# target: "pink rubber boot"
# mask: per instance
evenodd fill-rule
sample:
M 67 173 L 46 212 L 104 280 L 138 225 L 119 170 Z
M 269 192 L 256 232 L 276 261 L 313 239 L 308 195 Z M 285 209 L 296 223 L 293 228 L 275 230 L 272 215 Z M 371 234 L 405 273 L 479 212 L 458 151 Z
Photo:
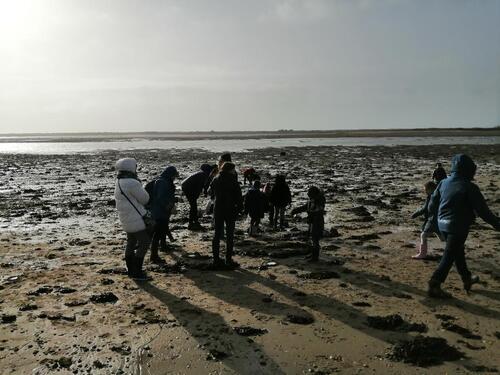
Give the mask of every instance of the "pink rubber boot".
M 427 251 L 428 249 L 427 244 L 423 244 L 421 243 L 418 248 L 419 253 L 411 257 L 414 259 L 425 259 L 427 256 Z

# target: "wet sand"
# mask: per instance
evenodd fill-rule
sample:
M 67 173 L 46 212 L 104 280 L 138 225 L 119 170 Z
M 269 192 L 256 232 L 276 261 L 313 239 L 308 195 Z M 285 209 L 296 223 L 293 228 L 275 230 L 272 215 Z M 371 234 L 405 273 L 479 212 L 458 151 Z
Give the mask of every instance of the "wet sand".
M 238 167 L 254 166 L 266 182 L 273 173 L 287 171 L 295 205 L 304 202 L 307 187 L 313 182 L 325 191 L 327 199 L 326 236 L 322 241 L 321 263 L 312 265 L 303 259 L 309 250 L 305 237 L 306 223 L 303 216 L 289 219 L 287 231 L 274 232 L 265 224 L 261 235 L 253 239 L 246 236 L 247 221 L 238 221 L 236 237 L 236 260 L 243 266 L 237 271 L 207 271 L 211 244 L 210 217 L 201 218 L 207 232 L 187 231 L 187 203 L 180 203 L 171 227 L 177 240 L 170 253 L 162 255 L 168 263 L 163 268 L 145 263 L 154 281 L 138 284 L 124 276 L 123 250 L 125 237 L 118 224 L 113 198 L 115 161 L 122 156 L 135 156 L 141 163 L 140 177 L 148 181 L 168 163 L 177 166 L 183 178 L 205 161 L 216 161 L 217 154 L 204 151 L 106 152 L 93 155 L 3 155 L 0 164 L 1 190 L 0 211 L 0 308 L 1 312 L 0 367 L 3 373 L 48 373 L 235 374 L 292 374 L 369 373 L 398 374 L 494 372 L 500 368 L 499 234 L 479 219 L 473 227 L 466 245 L 470 268 L 484 280 L 467 296 L 454 268 L 445 286 L 456 298 L 441 302 L 425 297 L 426 282 L 436 266 L 443 246 L 438 239 L 431 239 L 431 260 L 412 261 L 422 221 L 409 219 L 412 212 L 424 202 L 422 187 L 439 159 L 448 171 L 450 157 L 457 152 L 469 153 L 479 166 L 477 182 L 494 212 L 500 212 L 500 156 L 498 144 L 469 146 L 326 147 L 268 149 L 232 155 Z M 426 348 L 415 354 L 399 351 L 397 345 L 419 335 L 445 339 L 448 345 L 458 350 L 460 358 L 444 352 L 445 362 L 422 363 Z M 395 314 L 401 316 L 383 320 L 371 319 Z

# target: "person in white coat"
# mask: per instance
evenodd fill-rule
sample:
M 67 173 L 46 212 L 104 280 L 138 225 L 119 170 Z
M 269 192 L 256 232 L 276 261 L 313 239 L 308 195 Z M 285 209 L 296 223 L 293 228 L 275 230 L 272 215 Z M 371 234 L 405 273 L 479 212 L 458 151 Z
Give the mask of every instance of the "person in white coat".
M 147 276 L 142 269 L 144 258 L 149 247 L 151 240 L 150 236 L 146 230 L 146 226 L 142 217 L 147 213 L 144 207 L 149 202 L 149 195 L 143 187 L 141 182 L 137 176 L 137 163 L 135 159 L 131 158 L 123 158 L 116 162 L 116 169 L 118 173 L 114 192 L 116 205 L 121 225 L 127 236 L 127 241 L 125 253 L 126 263 L 129 277 L 140 280 L 146 280 Z

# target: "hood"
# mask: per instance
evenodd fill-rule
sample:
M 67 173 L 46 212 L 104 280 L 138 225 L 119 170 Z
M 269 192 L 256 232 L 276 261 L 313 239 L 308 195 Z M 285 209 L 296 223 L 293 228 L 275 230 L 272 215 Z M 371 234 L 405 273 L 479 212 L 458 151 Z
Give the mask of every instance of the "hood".
M 200 168 L 204 173 L 209 174 L 212 172 L 212 166 L 208 164 L 202 164 Z
M 476 170 L 477 166 L 470 157 L 464 154 L 456 154 L 452 159 L 451 172 L 459 175 L 469 180 L 473 180 Z
M 122 172 L 130 172 L 134 173 L 136 172 L 137 162 L 134 158 L 122 158 L 116 162 L 115 167 L 116 170 Z
M 178 177 L 178 173 L 177 169 L 173 166 L 168 166 L 163 172 L 161 175 L 162 178 L 168 178 L 173 180 L 176 177 Z

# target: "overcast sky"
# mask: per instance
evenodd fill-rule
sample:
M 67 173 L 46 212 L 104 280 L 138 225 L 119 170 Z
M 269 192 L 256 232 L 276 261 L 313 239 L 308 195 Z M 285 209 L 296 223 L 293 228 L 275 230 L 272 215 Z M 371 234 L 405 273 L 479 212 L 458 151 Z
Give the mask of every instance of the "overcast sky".
M 474 126 L 500 125 L 500 0 L 207 0 L 190 1 L 116 0 L 0 0 L 0 132 L 239 130 L 387 128 Z

